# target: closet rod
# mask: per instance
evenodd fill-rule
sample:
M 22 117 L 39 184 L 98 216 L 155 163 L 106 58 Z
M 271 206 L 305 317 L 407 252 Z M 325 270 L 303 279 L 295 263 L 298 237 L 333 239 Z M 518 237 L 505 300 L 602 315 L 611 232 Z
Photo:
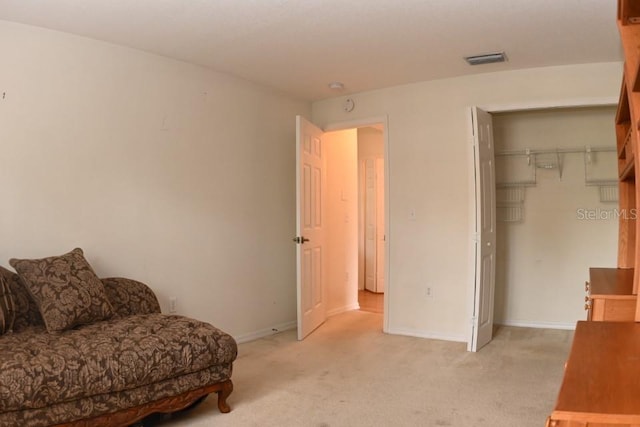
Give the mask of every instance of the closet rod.
M 606 147 L 594 147 L 572 148 L 546 149 L 534 150 L 535 149 L 527 150 L 518 150 L 504 151 L 496 152 L 495 156 L 523 156 L 540 154 L 573 153 L 577 153 L 584 154 L 598 152 L 615 152 L 617 147 Z

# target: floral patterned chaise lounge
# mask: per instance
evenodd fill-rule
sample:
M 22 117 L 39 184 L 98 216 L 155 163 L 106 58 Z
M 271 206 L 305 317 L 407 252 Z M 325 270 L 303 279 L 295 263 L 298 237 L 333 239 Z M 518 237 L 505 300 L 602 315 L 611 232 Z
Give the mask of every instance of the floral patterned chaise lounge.
M 18 275 L 0 266 L 0 393 L 0 426 L 128 426 L 152 413 L 169 413 L 186 408 L 214 391 L 218 394 L 218 407 L 222 413 L 231 410 L 225 401 L 233 389 L 231 380 L 232 364 L 238 354 L 234 338 L 209 324 L 177 315 L 163 315 L 153 291 L 140 282 L 119 278 L 98 279 L 78 248 L 64 255 L 36 260 L 10 260 Z

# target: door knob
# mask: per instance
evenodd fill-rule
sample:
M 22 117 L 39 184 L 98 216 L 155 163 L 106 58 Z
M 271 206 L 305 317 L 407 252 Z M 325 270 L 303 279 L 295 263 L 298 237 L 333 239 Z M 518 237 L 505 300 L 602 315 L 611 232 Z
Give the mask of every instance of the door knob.
M 304 243 L 309 241 L 309 239 L 305 238 L 302 236 L 298 237 L 296 237 L 292 239 L 295 243 L 300 244 L 304 244 Z

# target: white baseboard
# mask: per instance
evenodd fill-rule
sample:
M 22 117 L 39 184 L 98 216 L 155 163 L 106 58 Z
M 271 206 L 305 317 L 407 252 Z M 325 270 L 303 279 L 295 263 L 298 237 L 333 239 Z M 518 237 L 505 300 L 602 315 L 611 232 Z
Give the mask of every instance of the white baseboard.
M 550 322 L 540 322 L 518 321 L 501 321 L 495 323 L 503 326 L 524 327 L 528 328 L 547 329 L 572 330 L 576 329 L 576 323 Z
M 422 338 L 442 340 L 446 341 L 461 342 L 467 342 L 467 338 L 463 335 L 443 334 L 442 333 L 427 331 L 422 331 L 400 328 L 390 328 L 386 332 L 390 334 L 408 336 Z
M 457 342 L 467 342 L 466 336 L 462 335 L 443 334 L 436 332 L 415 330 L 400 328 L 389 328 L 386 332 L 393 335 L 399 335 L 430 339 L 434 339 Z M 284 331 L 296 329 L 297 325 L 297 321 L 290 321 L 267 328 L 234 337 L 238 344 L 252 341 Z M 504 326 L 523 327 L 544 329 L 575 330 L 576 323 L 548 322 L 506 321 L 497 322 L 495 323 Z M 358 303 L 354 303 L 346 306 L 331 310 L 327 314 L 328 318 L 347 311 L 356 310 L 360 308 Z
M 327 311 L 327 317 L 331 317 L 348 311 L 356 310 L 360 309 L 360 306 L 358 302 L 357 302 L 341 307 L 337 308 Z
M 295 329 L 297 328 L 297 321 L 293 321 L 283 323 L 267 328 L 233 337 L 238 344 L 252 341 L 284 331 Z M 334 309 L 327 312 L 327 318 L 348 311 L 360 309 L 358 302 Z
M 289 330 L 296 329 L 297 325 L 297 321 L 289 321 L 291 322 L 282 323 L 271 327 L 241 335 L 234 337 L 235 340 L 238 344 L 256 340 L 261 338 L 281 332 Z

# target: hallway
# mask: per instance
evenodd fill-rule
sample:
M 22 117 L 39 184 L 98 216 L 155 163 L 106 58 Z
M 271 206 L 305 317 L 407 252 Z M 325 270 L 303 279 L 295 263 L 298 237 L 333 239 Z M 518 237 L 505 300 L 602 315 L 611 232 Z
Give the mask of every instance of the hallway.
M 384 307 L 384 293 L 374 293 L 369 291 L 363 290 L 358 290 L 358 302 L 360 306 L 360 310 L 363 311 L 375 313 L 383 313 Z

